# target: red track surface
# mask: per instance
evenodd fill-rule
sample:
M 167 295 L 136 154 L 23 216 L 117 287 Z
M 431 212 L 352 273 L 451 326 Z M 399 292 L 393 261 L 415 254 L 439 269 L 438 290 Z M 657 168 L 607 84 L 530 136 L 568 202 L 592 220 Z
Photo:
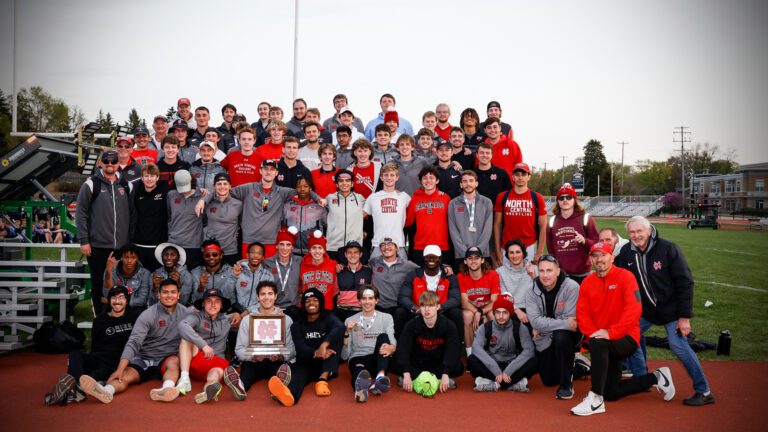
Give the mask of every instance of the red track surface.
M 554 399 L 554 388 L 544 388 L 536 376 L 531 383 L 532 393 L 473 393 L 471 379 L 468 374 L 458 380 L 458 389 L 429 400 L 396 388 L 381 397 L 372 396 L 367 404 L 354 403 L 346 364 L 341 366 L 341 377 L 330 382 L 333 394 L 330 398 L 316 398 L 312 386 L 307 387 L 299 404 L 291 408 L 282 407 L 270 399 L 264 381 L 251 387 L 246 402 L 236 402 L 226 387 L 218 402 L 196 405 L 192 395 L 182 397 L 170 404 L 149 401 L 148 393 L 159 381 L 132 387 L 107 406 L 93 399 L 64 407 L 44 407 L 43 397 L 66 367 L 66 356 L 17 353 L 0 357 L 0 423 L 3 431 L 153 431 L 242 430 L 247 427 L 270 431 L 319 430 L 324 431 L 377 430 L 466 431 L 506 430 L 567 431 L 712 431 L 765 431 L 768 412 L 765 402 L 765 390 L 768 386 L 768 363 L 730 362 L 705 362 L 704 367 L 717 399 L 717 404 L 696 408 L 683 406 L 682 399 L 692 393 L 691 382 L 678 362 L 663 362 L 671 367 L 678 394 L 672 402 L 665 402 L 656 390 L 606 404 L 607 413 L 585 418 L 574 417 L 569 411 L 588 391 L 589 381 L 576 381 L 576 397 L 569 402 Z M 193 382 L 193 393 L 200 391 L 203 384 Z M 662 362 L 651 361 L 651 366 L 658 367 Z

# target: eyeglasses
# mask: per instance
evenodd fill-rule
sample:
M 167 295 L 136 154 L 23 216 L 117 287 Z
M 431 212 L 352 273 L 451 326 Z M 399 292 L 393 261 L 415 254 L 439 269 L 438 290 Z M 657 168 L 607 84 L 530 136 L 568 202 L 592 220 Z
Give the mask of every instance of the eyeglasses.
M 558 264 L 558 261 L 556 257 L 552 255 L 542 255 L 540 258 L 540 262 L 543 261 L 552 262 Z
M 109 165 L 114 165 L 118 164 L 118 159 L 114 159 L 111 158 L 109 159 L 102 160 L 103 163 Z
M 563 196 L 558 196 L 557 199 L 558 201 L 562 201 L 569 200 L 567 201 L 573 200 L 573 196 L 569 195 L 561 195 Z
M 218 252 L 211 252 L 209 253 L 204 254 L 204 255 L 205 258 L 212 257 L 216 258 L 217 257 L 220 255 Z

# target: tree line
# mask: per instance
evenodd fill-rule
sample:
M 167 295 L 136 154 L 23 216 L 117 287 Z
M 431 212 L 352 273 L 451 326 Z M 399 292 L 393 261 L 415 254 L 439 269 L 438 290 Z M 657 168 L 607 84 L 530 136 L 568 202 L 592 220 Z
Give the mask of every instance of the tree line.
M 570 182 L 576 172 L 584 175 L 584 196 L 598 196 L 598 176 L 601 197 L 610 194 L 612 177 L 614 195 L 661 195 L 679 190 L 681 182 L 680 155 L 673 153 L 665 160 L 660 161 L 644 160 L 638 161 L 633 165 L 625 163 L 622 177 L 621 166 L 617 163 L 610 164 L 604 155 L 602 142 L 592 139 L 583 146 L 583 154 L 564 168 L 535 167 L 530 186 L 544 195 L 554 195 L 563 181 Z M 61 99 L 53 96 L 37 85 L 18 92 L 18 130 L 24 131 L 71 132 L 79 125 L 87 122 L 86 117 L 78 105 L 69 106 Z M 738 167 L 734 150 L 721 151 L 719 146 L 708 143 L 697 143 L 685 154 L 686 180 L 687 185 L 690 172 L 726 174 L 734 172 Z M 17 144 L 21 139 L 10 137 L 11 125 L 11 95 L 6 95 L 0 89 L 0 154 L 4 153 Z M 95 121 L 101 125 L 99 133 L 109 133 L 119 124 L 132 129 L 139 126 L 147 126 L 146 119 L 140 116 L 136 109 L 132 108 L 123 122 L 119 122 L 111 113 L 100 110 Z M 166 113 L 169 120 L 176 112 L 172 105 Z

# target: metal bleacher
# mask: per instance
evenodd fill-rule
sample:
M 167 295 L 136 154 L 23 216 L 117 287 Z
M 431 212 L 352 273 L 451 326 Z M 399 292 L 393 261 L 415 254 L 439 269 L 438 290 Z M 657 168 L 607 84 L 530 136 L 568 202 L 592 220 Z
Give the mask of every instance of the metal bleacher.
M 611 200 L 606 197 L 595 197 L 590 199 L 589 213 L 595 216 L 608 216 L 629 217 L 637 215 L 649 216 L 657 212 L 663 205 L 660 196 L 624 196 L 622 197 L 615 197 Z

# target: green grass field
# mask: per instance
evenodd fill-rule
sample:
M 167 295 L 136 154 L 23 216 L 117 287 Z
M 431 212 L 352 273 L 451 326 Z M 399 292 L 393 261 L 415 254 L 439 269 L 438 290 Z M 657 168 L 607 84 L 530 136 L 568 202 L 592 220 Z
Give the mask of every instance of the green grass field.
M 730 330 L 732 337 L 731 357 L 718 357 L 714 351 L 699 353 L 701 359 L 722 359 L 767 361 L 768 357 L 768 273 L 765 260 L 768 255 L 768 235 L 764 232 L 702 229 L 690 231 L 683 226 L 660 223 L 657 227 L 660 237 L 676 242 L 681 247 L 692 270 L 696 284 L 694 299 L 695 316 L 692 320 L 692 327 L 697 339 L 709 340 L 716 343 L 721 330 Z M 597 219 L 598 227 L 612 227 L 625 237 L 624 221 L 610 219 Z M 648 355 L 654 358 L 674 358 L 669 350 L 651 348 Z M 655 326 L 647 334 L 665 336 L 663 329 Z M 714 304 L 706 309 L 704 303 L 708 300 Z
M 768 361 L 768 272 L 765 261 L 768 251 L 768 233 L 751 231 L 717 230 L 704 229 L 689 231 L 683 226 L 660 223 L 658 227 L 661 237 L 671 240 L 680 245 L 692 269 L 696 283 L 694 302 L 695 317 L 692 321 L 693 330 L 698 339 L 716 342 L 721 330 L 730 330 L 733 339 L 730 357 L 718 357 L 713 350 L 700 353 L 701 359 L 742 360 Z M 75 309 L 76 320 L 90 320 L 91 309 L 89 302 L 80 302 Z M 612 227 L 624 235 L 623 221 L 612 219 L 597 219 L 598 227 Z M 653 358 L 672 358 L 671 351 L 651 348 L 648 354 Z M 654 327 L 647 334 L 663 336 L 663 329 Z M 76 259 L 80 257 L 79 251 L 72 250 L 69 257 Z M 714 304 L 706 309 L 704 303 L 708 300 Z

